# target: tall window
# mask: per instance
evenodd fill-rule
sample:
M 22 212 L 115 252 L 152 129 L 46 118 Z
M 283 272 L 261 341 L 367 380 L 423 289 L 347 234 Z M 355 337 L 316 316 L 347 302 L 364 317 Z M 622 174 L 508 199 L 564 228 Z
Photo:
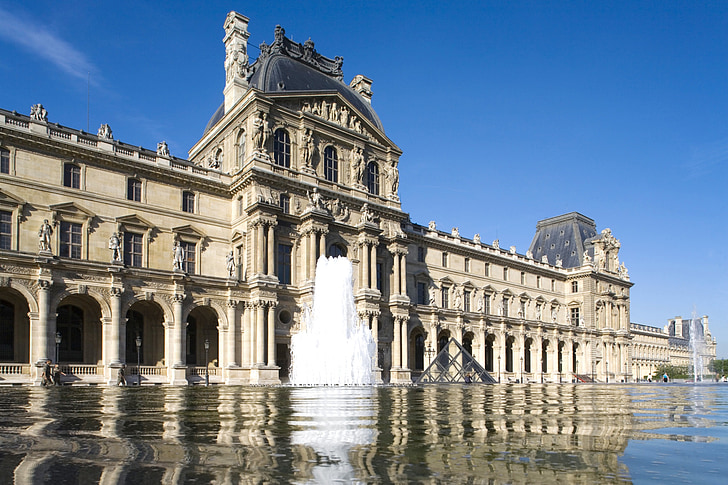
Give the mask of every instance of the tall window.
M 580 320 L 580 308 L 578 307 L 574 307 L 570 309 L 571 324 L 575 326 L 579 326 Z
M 509 302 L 508 297 L 503 297 L 502 304 L 503 311 L 503 315 L 501 316 L 507 317 L 509 313 Z
M 551 291 L 556 291 L 556 283 L 554 279 L 552 279 L 551 282 Z
M 327 146 L 324 151 L 324 175 L 326 180 L 336 183 L 338 182 L 338 159 L 337 152 L 335 148 L 331 146 Z
M 277 129 L 274 134 L 274 161 L 277 165 L 288 168 L 290 167 L 290 138 L 287 132 L 283 129 Z
M 382 291 L 383 283 L 382 279 L 383 275 L 383 265 L 381 262 L 377 262 L 376 265 L 376 289 L 380 291 Z
M 484 272 L 485 276 L 489 277 L 490 275 L 490 263 L 486 262 L 485 265 Z
M 572 293 L 578 293 L 579 291 L 579 282 L 577 281 L 572 281 L 571 285 Z
M 443 252 L 442 255 L 442 266 L 444 267 L 448 267 L 448 262 L 449 256 L 447 252 Z
M 237 146 L 238 164 L 238 168 L 243 168 L 244 164 L 246 152 L 246 134 L 244 130 L 239 133 Z
M 142 184 L 140 180 L 132 178 L 129 178 L 127 184 L 127 200 L 141 202 Z
M 66 222 L 61 220 L 60 227 L 60 235 L 59 256 L 76 259 L 81 259 L 81 234 L 82 228 L 81 224 Z
M 484 313 L 486 314 L 490 314 L 491 312 L 490 303 L 491 299 L 489 294 L 485 293 L 487 294 L 484 294 Z
M 287 214 L 290 213 L 290 196 L 285 194 L 281 194 L 279 200 L 279 205 L 283 212 L 283 213 Z
M 124 253 L 124 264 L 131 267 L 142 267 L 142 257 L 143 237 L 142 235 L 129 232 L 124 232 L 124 245 L 123 249 Z
M 182 195 L 182 211 L 190 213 L 194 213 L 195 199 L 195 193 L 188 191 L 184 191 Z
M 12 245 L 12 213 L 7 211 L 0 211 L 0 249 L 10 250 Z
M 9 150 L 0 147 L 0 173 L 9 174 L 10 170 L 10 154 Z
M 336 243 L 330 246 L 328 252 L 328 256 L 331 257 L 337 257 L 341 256 L 346 257 L 347 254 L 346 247 L 340 244 Z
M 449 306 L 449 287 L 443 286 L 441 288 L 441 298 L 442 308 L 448 308 Z
M 463 294 L 463 308 L 465 312 L 470 312 L 471 310 L 471 303 L 470 305 L 471 299 L 471 292 L 469 291 L 464 291 Z
M 379 195 L 379 170 L 378 165 L 374 162 L 370 162 L 367 166 L 367 189 L 369 193 L 375 195 Z
M 291 284 L 292 279 L 291 270 L 291 262 L 292 246 L 288 244 L 283 244 L 279 243 L 278 246 L 277 262 L 278 266 L 278 279 L 281 284 Z
M 417 261 L 420 262 L 425 262 L 425 248 L 421 246 L 420 245 L 417 249 Z
M 426 282 L 417 282 L 417 305 L 425 305 L 429 304 L 427 284 Z
M 520 275 L 520 279 L 521 285 L 525 285 L 526 283 L 526 274 L 525 272 L 521 272 Z
M 508 281 L 508 268 L 506 267 L 507 268 L 503 268 L 503 279 L 504 281 Z
M 184 256 L 185 256 L 182 269 L 185 273 L 194 274 L 196 269 L 196 243 L 181 241 L 180 244 L 184 250 Z
M 466 257 L 464 260 L 464 271 L 466 272 L 470 272 L 470 263 L 471 261 L 469 257 Z
M 80 167 L 74 164 L 70 163 L 64 163 L 64 170 L 63 185 L 70 188 L 79 189 L 80 187 Z
M 536 281 L 536 286 L 537 288 L 541 288 L 541 276 L 537 276 Z

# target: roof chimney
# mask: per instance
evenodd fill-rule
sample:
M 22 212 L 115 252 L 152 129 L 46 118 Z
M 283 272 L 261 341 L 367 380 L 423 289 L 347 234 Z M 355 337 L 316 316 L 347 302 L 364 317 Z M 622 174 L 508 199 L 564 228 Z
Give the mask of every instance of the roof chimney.
M 356 91 L 370 104 L 373 94 L 371 88 L 373 81 L 370 79 L 362 75 L 356 75 L 350 83 L 350 87 Z

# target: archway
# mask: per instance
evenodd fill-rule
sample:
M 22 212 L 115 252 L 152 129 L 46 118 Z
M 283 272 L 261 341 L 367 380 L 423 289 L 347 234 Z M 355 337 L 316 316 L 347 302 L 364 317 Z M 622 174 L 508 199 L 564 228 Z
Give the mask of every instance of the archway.
M 505 359 L 505 372 L 514 372 L 513 359 L 513 349 L 515 341 L 515 337 L 511 336 L 506 338 Z
M 139 356 L 141 365 L 152 366 L 162 366 L 166 363 L 164 352 L 165 348 L 164 313 L 158 304 L 150 301 L 140 301 L 133 304 L 126 313 L 127 322 L 125 340 L 126 344 L 125 363 L 136 363 Z M 137 357 L 136 336 L 140 338 L 141 346 Z
M 414 371 L 423 371 L 425 366 L 424 358 L 425 352 L 425 337 L 423 332 L 417 331 L 414 338 Z
M 218 352 L 218 320 L 217 315 L 211 307 L 200 306 L 193 309 L 187 317 L 186 342 L 186 364 L 191 365 L 202 366 L 211 364 L 217 368 L 219 359 Z M 209 346 L 207 353 L 205 348 L 206 342 Z M 204 360 L 207 355 L 207 361 Z
M 485 369 L 490 372 L 494 371 L 493 361 L 494 353 L 494 346 L 495 334 L 489 334 L 485 340 Z
M 528 373 L 532 373 L 531 366 L 531 355 L 533 343 L 533 339 L 527 338 L 524 343 L 524 372 Z
M 541 366 L 542 380 L 543 378 L 543 373 L 548 372 L 548 355 L 549 341 L 544 339 L 542 343 L 541 362 Z
M 9 288 L 3 288 L 0 292 L 0 362 L 29 362 L 30 356 L 30 324 L 28 315 L 30 311 L 29 306 L 24 296 L 16 290 Z
M 56 328 L 61 338 L 58 348 L 58 361 L 66 363 L 91 364 L 99 364 L 102 359 L 102 343 L 103 339 L 101 323 L 101 310 L 99 304 L 91 297 L 87 295 L 70 295 L 62 300 L 56 311 Z

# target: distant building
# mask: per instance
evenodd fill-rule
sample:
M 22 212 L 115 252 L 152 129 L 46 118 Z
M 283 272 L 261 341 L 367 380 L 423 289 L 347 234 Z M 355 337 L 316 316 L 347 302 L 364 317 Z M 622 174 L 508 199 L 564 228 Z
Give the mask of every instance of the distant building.
M 344 84 L 341 58 L 321 56 L 310 41 L 295 43 L 277 26 L 271 44 L 261 43 L 258 59 L 250 64 L 247 53 L 248 18 L 231 11 L 225 23 L 225 97 L 186 159 L 173 156 L 164 141 L 152 150 L 119 141 L 105 123 L 95 135 L 49 122 L 47 110 L 36 104 L 29 116 L 0 109 L 0 373 L 5 380 L 39 382 L 41 361 L 57 359 L 82 382 L 116 383 L 116 369 L 126 362 L 132 375 L 139 360 L 144 381 L 171 384 L 198 383 L 207 370 L 213 382 L 267 384 L 287 380 L 290 337 L 301 328 L 304 308 L 312 303 L 315 266 L 319 256 L 346 256 L 353 262 L 356 310 L 377 341 L 378 354 L 373 366 L 381 381 L 405 383 L 418 376 L 452 336 L 500 381 L 633 380 L 630 281 L 625 264 L 619 261 L 620 243 L 608 228 L 598 231 L 595 221 L 575 212 L 537 222 L 535 237 L 526 253 L 461 235 L 457 228 L 442 232 L 434 221 L 417 225 L 400 207 L 398 163 L 402 152 L 388 136 L 372 105 L 372 81 L 361 74 Z

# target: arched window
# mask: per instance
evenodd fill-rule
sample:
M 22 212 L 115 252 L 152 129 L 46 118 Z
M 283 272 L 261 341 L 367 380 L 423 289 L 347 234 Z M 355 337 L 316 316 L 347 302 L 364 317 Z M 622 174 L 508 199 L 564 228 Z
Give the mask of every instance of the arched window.
M 336 244 L 332 244 L 329 248 L 329 252 L 328 256 L 331 257 L 336 257 L 341 256 L 346 257 L 347 253 L 347 252 L 346 248 L 342 245 L 337 243 Z
M 277 129 L 274 134 L 274 161 L 277 165 L 288 168 L 290 167 L 290 151 L 291 151 L 289 134 L 283 129 Z
M 326 180 L 336 183 L 338 182 L 338 159 L 337 152 L 335 148 L 331 146 L 327 146 L 324 151 L 324 175 Z
M 246 154 L 246 134 L 243 129 L 238 136 L 237 145 L 237 150 L 238 168 L 243 168 Z
M 65 362 L 74 362 L 79 363 L 83 362 L 83 340 L 84 314 L 81 308 L 71 305 L 58 306 L 56 327 L 61 336 L 61 342 L 59 346 L 59 353 L 58 360 Z
M 378 165 L 374 162 L 369 162 L 367 166 L 367 189 L 369 193 L 375 195 L 379 195 L 379 169 Z
M 140 337 L 143 347 L 145 344 L 145 338 L 143 330 L 144 324 L 144 318 L 142 313 L 133 310 L 129 310 L 127 313 L 126 336 L 126 348 L 125 363 L 136 363 L 137 359 L 136 336 Z M 143 365 L 143 352 L 140 352 L 140 361 Z M 150 345 L 150 343 L 146 341 L 146 345 Z

